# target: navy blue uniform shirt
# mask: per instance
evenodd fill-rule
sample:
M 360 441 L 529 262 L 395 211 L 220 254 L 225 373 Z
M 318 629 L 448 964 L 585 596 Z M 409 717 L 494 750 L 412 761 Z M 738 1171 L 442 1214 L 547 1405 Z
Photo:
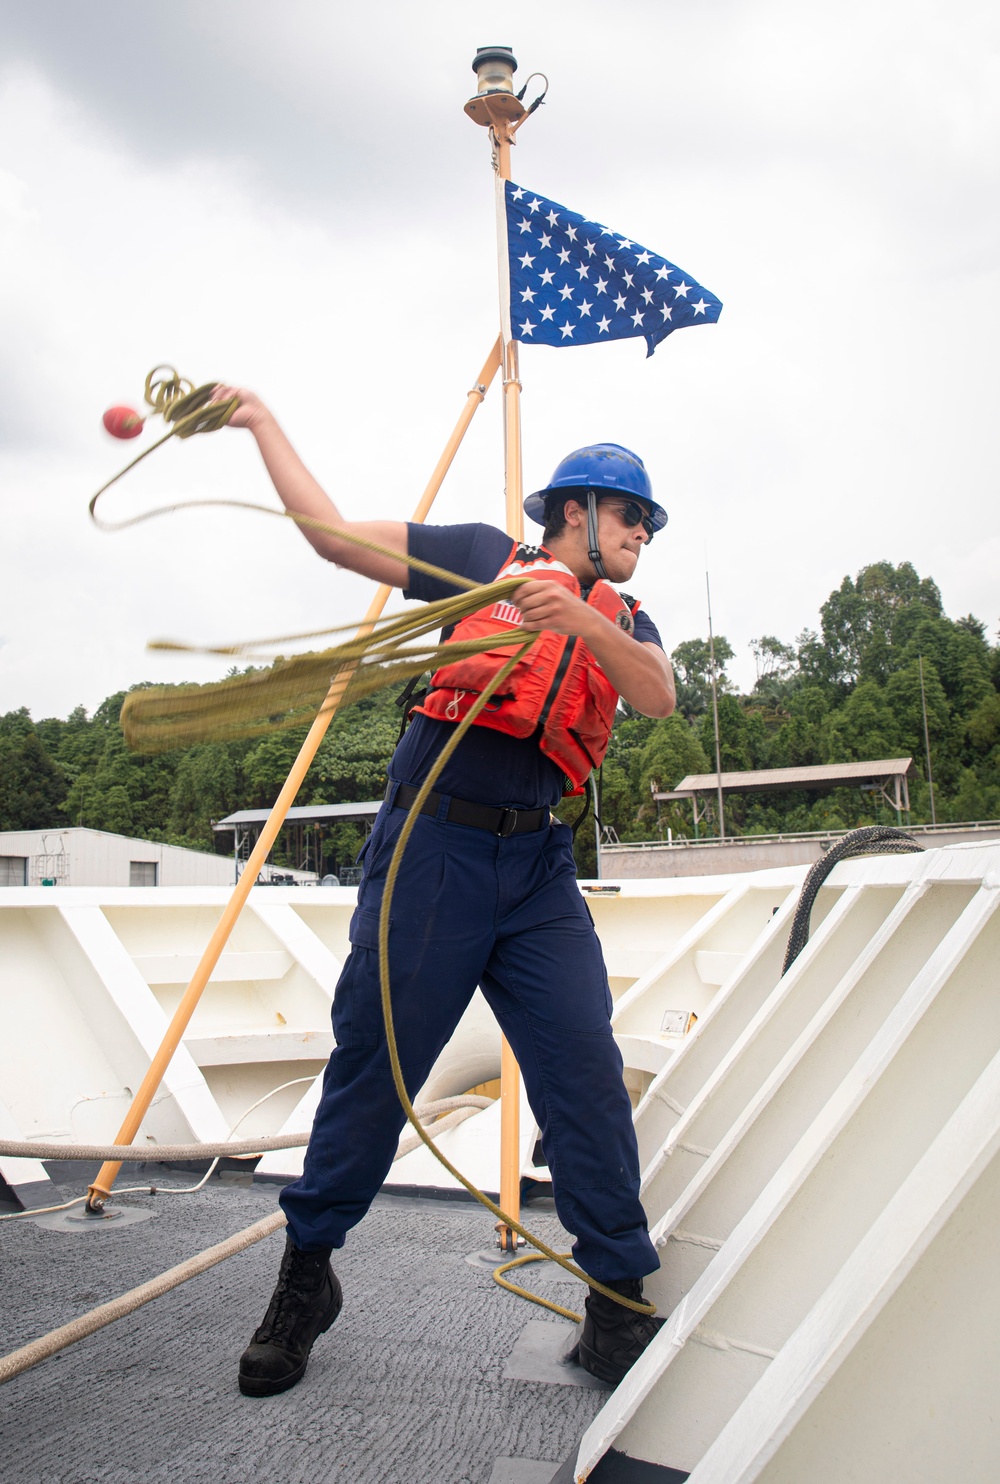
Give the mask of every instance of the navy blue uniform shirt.
M 435 785 L 437 792 L 467 800 L 504 807 L 531 809 L 544 805 L 555 806 L 562 797 L 564 776 L 561 769 L 541 752 L 534 738 L 518 739 L 483 726 L 473 725 Z M 479 523 L 431 526 L 408 524 L 410 555 L 480 583 L 492 582 L 508 559 L 513 545 L 512 538 L 495 527 Z M 417 713 L 396 750 L 389 768 L 392 779 L 419 786 L 454 726 Z M 413 569 L 405 598 L 432 601 L 455 594 L 460 590 Z M 635 639 L 663 646 L 652 620 L 640 608 L 635 621 Z

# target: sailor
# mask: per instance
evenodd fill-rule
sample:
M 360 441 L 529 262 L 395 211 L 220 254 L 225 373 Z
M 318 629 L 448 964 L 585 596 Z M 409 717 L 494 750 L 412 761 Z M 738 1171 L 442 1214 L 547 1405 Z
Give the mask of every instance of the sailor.
M 513 603 L 465 620 L 456 633 L 486 633 L 518 623 L 542 636 L 462 740 L 439 778 L 407 845 L 394 891 L 390 932 L 391 984 L 396 1035 L 408 1094 L 415 1097 L 479 985 L 517 1057 L 552 1179 L 556 1209 L 584 1272 L 629 1299 L 641 1300 L 643 1278 L 659 1266 L 639 1197 L 638 1155 L 622 1064 L 610 1027 L 611 997 L 600 945 L 576 881 L 570 829 L 550 813 L 564 793 L 580 790 L 605 753 L 618 696 L 646 716 L 667 717 L 675 703 L 673 675 L 653 621 L 616 586 L 631 581 L 642 547 L 667 523 L 640 458 L 614 443 L 582 448 L 561 461 L 549 485 L 526 499 L 525 512 L 545 528 L 539 548 L 521 545 L 484 523 L 432 526 L 379 520 L 347 521 L 298 458 L 270 411 L 250 391 L 219 387 L 216 398 L 240 397 L 230 426 L 250 429 L 285 508 L 335 530 L 300 529 L 322 557 L 426 601 L 456 590 L 407 566 L 409 556 L 485 584 L 502 572 L 525 573 Z M 508 646 L 439 669 L 390 762 L 387 794 L 367 844 L 347 959 L 333 999 L 335 1040 L 300 1179 L 281 1192 L 288 1235 L 274 1296 L 240 1363 L 239 1389 L 255 1398 L 284 1391 L 302 1378 L 313 1342 L 337 1318 L 343 1297 L 329 1257 L 366 1213 L 391 1165 L 405 1119 L 392 1082 L 380 1001 L 377 934 L 386 871 L 410 803 L 438 753 L 482 685 L 511 655 Z M 653 1337 L 660 1322 L 589 1290 L 579 1355 L 586 1370 L 616 1385 Z M 338 538 L 340 529 L 374 541 L 397 556 L 378 555 Z

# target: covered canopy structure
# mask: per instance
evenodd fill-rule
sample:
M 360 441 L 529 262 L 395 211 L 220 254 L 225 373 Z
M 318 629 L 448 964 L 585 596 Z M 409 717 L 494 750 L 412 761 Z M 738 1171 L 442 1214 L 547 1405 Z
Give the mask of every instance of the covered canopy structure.
M 287 811 L 283 828 L 288 846 L 287 852 L 301 869 L 313 869 L 319 877 L 323 876 L 323 838 L 332 823 L 362 823 L 367 836 L 383 800 L 377 801 L 293 807 Z M 270 809 L 248 809 L 235 812 L 221 820 L 211 822 L 214 833 L 232 832 L 234 837 L 234 858 L 237 877 L 271 813 Z M 340 884 L 351 884 L 342 870 Z
M 878 794 L 896 811 L 898 822 L 902 823 L 902 813 L 909 810 L 908 779 L 918 776 L 912 757 L 885 760 L 863 761 L 840 764 L 688 775 L 671 791 L 652 791 L 657 804 L 688 799 L 692 802 L 696 835 L 699 821 L 705 817 L 705 806 L 701 799 L 717 795 L 721 785 L 721 793 L 769 793 L 794 791 L 827 792 L 850 786 Z

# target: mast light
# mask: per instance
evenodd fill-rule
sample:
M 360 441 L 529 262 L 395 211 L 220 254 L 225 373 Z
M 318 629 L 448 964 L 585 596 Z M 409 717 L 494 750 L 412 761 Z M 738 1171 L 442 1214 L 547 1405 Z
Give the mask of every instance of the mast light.
M 512 75 L 518 66 L 511 48 L 502 46 L 485 46 L 478 49 L 472 64 L 478 80 L 477 94 L 465 104 L 465 111 L 478 125 L 495 127 L 499 123 L 512 124 L 521 118 L 526 111 L 523 104 L 514 92 Z

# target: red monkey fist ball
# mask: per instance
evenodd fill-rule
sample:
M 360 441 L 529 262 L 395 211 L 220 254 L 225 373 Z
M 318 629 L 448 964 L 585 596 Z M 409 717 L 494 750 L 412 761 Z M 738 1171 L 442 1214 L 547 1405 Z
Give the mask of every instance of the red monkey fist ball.
M 110 407 L 103 415 L 103 424 L 108 433 L 119 439 L 130 439 L 139 435 L 144 425 L 144 419 L 134 410 L 126 406 L 119 406 Z

